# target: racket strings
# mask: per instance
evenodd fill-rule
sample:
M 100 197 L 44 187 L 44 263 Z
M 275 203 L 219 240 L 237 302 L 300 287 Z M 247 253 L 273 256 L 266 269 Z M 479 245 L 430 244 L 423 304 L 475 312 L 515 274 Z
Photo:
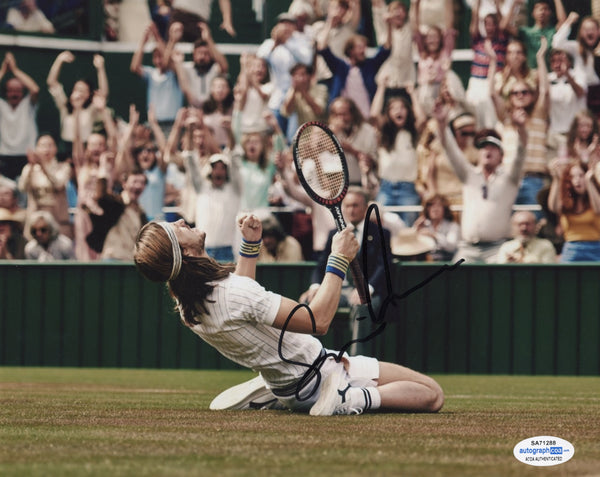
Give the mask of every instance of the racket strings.
M 325 131 L 318 127 L 307 127 L 302 131 L 298 141 L 297 156 L 297 162 L 308 186 L 318 195 L 324 199 L 335 199 L 344 191 L 345 183 L 345 172 L 341 157 L 334 141 Z

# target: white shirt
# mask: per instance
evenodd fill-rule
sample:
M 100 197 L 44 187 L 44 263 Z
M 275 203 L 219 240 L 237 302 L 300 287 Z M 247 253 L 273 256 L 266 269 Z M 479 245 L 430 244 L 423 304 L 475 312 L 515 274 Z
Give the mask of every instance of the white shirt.
M 290 70 L 295 64 L 300 63 L 311 65 L 313 60 L 314 52 L 312 44 L 307 41 L 306 37 L 295 32 L 286 43 L 279 45 L 274 48 L 274 40 L 269 38 L 262 43 L 258 49 L 256 55 L 260 58 L 265 59 L 268 63 L 271 81 L 274 88 L 268 103 L 269 108 L 278 111 L 291 84 L 291 79 Z
M 510 218 L 512 214 L 512 207 L 517 196 L 521 172 L 525 157 L 524 149 L 520 144 L 515 160 L 507 167 L 499 166 L 487 181 L 481 168 L 471 165 L 460 150 L 449 128 L 445 129 L 444 134 L 447 156 L 463 186 L 463 209 L 461 221 L 461 229 L 462 239 L 470 243 L 487 242 L 492 242 L 504 239 L 511 235 Z
M 196 318 L 202 323 L 191 327 L 192 331 L 230 360 L 261 373 L 268 385 L 276 388 L 294 384 L 307 371 L 308 367 L 284 363 L 278 354 L 278 346 L 282 331 L 272 327 L 281 303 L 281 296 L 267 290 L 255 281 L 247 277 L 231 274 L 227 278 L 216 283 L 213 292 L 209 294 L 205 303 L 209 313 Z M 282 354 L 286 359 L 311 365 L 322 351 L 322 344 L 312 335 L 289 332 L 285 332 L 282 344 Z
M 5 155 L 25 155 L 28 148 L 34 148 L 36 143 L 38 132 L 36 121 L 37 104 L 32 104 L 30 95 L 26 95 L 17 106 L 14 110 L 4 99 L 0 98 L 0 154 Z
M 565 76 L 559 78 L 555 72 L 549 72 L 548 77 L 550 84 L 549 88 L 550 110 L 550 124 L 549 128 L 551 132 L 566 133 L 570 130 L 571 124 L 577 113 L 586 109 L 586 94 L 578 99 L 573 88 L 567 81 Z M 575 82 L 587 92 L 587 85 L 585 77 L 582 71 L 572 69 L 570 72 Z
M 213 79 L 221 73 L 221 67 L 215 61 L 205 75 L 201 75 L 195 70 L 193 62 L 185 62 L 181 65 L 187 76 L 190 89 L 199 103 L 204 103 L 209 98 L 210 92 L 210 85 Z
M 378 147 L 378 175 L 380 178 L 390 182 L 415 182 L 418 174 L 418 161 L 415 148 L 412 142 L 412 138 L 409 132 L 405 130 L 400 130 L 396 136 L 394 148 L 389 151 L 382 147 Z

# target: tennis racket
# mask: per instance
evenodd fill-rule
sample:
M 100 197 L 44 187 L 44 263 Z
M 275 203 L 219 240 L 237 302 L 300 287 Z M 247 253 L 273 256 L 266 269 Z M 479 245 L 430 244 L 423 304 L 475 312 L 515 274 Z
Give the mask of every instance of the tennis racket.
M 346 223 L 343 217 L 340 205 L 346 194 L 349 183 L 347 162 L 343 151 L 337 139 L 331 130 L 321 122 L 306 122 L 298 129 L 293 141 L 293 157 L 299 179 L 303 187 L 314 202 L 328 208 L 333 215 L 337 229 L 340 231 L 346 228 Z M 350 263 L 350 267 L 355 286 L 359 295 L 361 303 L 367 303 L 367 298 L 365 282 L 356 256 Z

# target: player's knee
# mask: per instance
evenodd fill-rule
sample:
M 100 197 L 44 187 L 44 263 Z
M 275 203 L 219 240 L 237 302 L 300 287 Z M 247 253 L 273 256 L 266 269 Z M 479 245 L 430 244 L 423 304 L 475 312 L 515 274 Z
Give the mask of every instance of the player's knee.
M 436 382 L 435 385 L 431 388 L 432 396 L 428 407 L 428 411 L 434 413 L 440 411 L 443 406 L 444 402 L 444 394 L 442 389 Z

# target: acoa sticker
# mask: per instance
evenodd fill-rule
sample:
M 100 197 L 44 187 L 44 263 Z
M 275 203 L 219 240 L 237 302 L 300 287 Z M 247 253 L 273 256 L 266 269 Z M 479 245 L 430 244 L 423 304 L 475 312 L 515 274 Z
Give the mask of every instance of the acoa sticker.
M 574 454 L 574 448 L 571 443 L 561 438 L 549 436 L 538 436 L 525 439 L 520 442 L 514 447 L 513 452 L 516 459 L 526 464 L 534 466 L 551 466 L 561 464 L 566 462 L 572 458 Z

